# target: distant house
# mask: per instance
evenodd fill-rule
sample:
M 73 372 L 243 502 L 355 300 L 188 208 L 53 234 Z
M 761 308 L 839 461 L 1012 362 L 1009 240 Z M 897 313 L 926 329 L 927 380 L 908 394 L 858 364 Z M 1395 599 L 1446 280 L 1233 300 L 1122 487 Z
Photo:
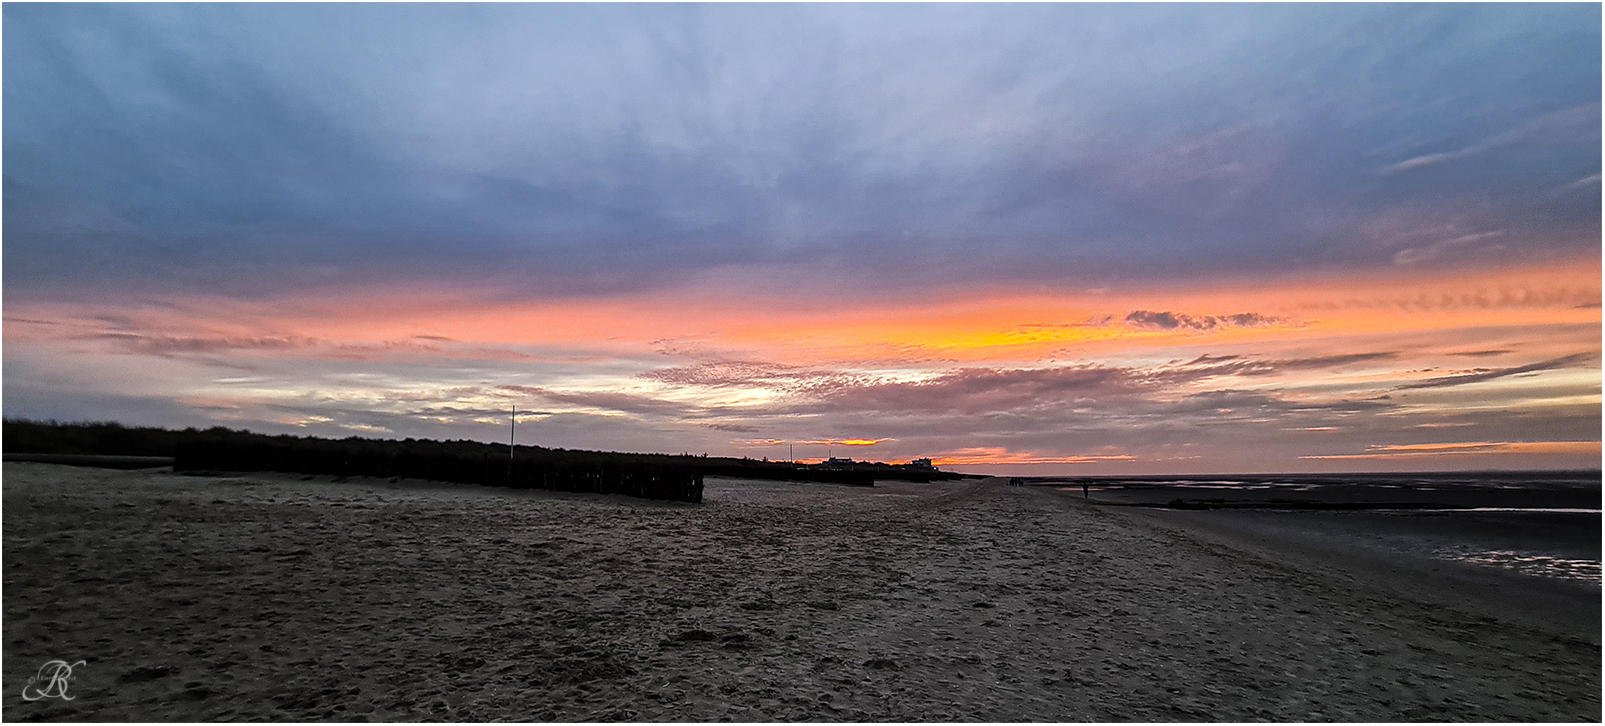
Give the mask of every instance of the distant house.
M 928 458 L 921 458 L 917 459 L 913 459 L 910 463 L 909 466 L 914 468 L 933 469 L 932 459 Z

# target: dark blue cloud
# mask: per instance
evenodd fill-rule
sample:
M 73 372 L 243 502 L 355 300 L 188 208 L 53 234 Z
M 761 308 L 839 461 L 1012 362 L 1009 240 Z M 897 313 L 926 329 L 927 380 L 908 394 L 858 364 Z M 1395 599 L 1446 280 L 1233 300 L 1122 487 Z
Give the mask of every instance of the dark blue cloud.
M 93 283 L 133 288 L 199 287 L 236 295 L 261 294 L 317 276 L 525 281 L 530 289 L 569 293 L 639 288 L 720 264 L 833 265 L 928 285 L 958 274 L 1082 280 L 1339 264 L 1446 264 L 1465 256 L 1586 251 L 1599 241 L 1600 9 L 1597 5 L 1117 6 L 157 5 L 11 4 L 4 11 L 4 226 L 10 296 Z

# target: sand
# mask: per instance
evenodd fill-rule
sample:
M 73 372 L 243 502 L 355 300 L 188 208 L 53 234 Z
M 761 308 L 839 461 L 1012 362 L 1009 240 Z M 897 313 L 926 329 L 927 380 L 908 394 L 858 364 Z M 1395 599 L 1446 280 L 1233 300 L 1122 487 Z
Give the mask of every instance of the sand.
M 1451 590 L 1375 585 L 1360 564 L 1333 565 L 1138 509 L 1092 505 L 1053 489 L 1005 486 L 1003 480 L 849 487 L 709 479 L 704 504 L 658 503 L 614 497 L 271 474 L 201 477 L 13 462 L 4 466 L 4 719 L 11 720 L 1173 721 L 1340 720 L 1599 721 L 1601 653 L 1596 598 L 1592 625 L 1456 604 Z M 68 701 L 19 697 L 36 668 L 50 659 L 80 660 Z

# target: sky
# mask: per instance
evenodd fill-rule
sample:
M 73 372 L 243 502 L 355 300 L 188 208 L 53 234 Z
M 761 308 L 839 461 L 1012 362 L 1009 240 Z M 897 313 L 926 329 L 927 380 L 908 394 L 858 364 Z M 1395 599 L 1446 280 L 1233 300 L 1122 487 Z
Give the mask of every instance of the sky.
M 1601 464 L 1601 7 L 1597 4 L 54 4 L 3 5 L 3 414 L 8 418 L 244 428 L 265 433 L 506 441 L 516 405 L 519 443 L 597 450 L 898 461 L 927 456 L 947 470 L 1033 475 L 1591 468 Z

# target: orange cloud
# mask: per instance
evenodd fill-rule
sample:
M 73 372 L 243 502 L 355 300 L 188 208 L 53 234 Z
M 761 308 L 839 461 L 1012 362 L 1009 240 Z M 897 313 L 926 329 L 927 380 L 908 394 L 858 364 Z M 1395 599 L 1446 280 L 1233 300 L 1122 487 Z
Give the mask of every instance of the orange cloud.
M 1135 457 L 1128 455 L 1086 455 L 1064 456 L 1044 456 L 1023 452 L 1011 452 L 1003 447 L 971 447 L 941 454 L 932 457 L 933 465 L 1030 464 L 1070 464 L 1106 461 L 1136 461 Z
M 196 297 L 124 304 L 31 302 L 6 307 L 5 342 L 56 372 L 69 361 L 74 379 L 136 393 L 215 402 L 205 416 L 239 422 L 282 408 L 297 412 L 284 424 L 326 429 L 338 424 L 307 417 L 332 410 L 386 413 L 399 433 L 410 420 L 469 427 L 518 391 L 542 398 L 566 413 L 621 414 L 606 421 L 718 429 L 714 437 L 773 435 L 725 443 L 736 451 L 793 444 L 873 447 L 891 438 L 794 439 L 789 437 L 863 427 L 907 440 L 930 424 L 901 428 L 912 416 L 873 421 L 865 411 L 971 416 L 976 432 L 1000 433 L 983 415 L 1000 410 L 1028 411 L 1045 421 L 1064 411 L 1098 421 L 1129 406 L 1186 409 L 1201 420 L 1217 414 L 1244 426 L 1292 427 L 1265 451 L 1279 460 L 1385 460 L 1453 468 L 1475 456 L 1532 455 L 1522 464 L 1569 465 L 1601 449 L 1591 441 L 1521 442 L 1522 428 L 1477 427 L 1474 442 L 1311 451 L 1307 443 L 1379 428 L 1372 441 L 1393 440 L 1394 424 L 1452 431 L 1472 423 L 1474 411 L 1539 412 L 1599 406 L 1599 262 L 1571 260 L 1501 270 L 1395 271 L 1086 290 L 1000 287 L 884 294 L 869 290 L 822 297 L 811 285 L 780 285 L 759 275 L 688 281 L 684 287 L 578 299 L 496 297 L 488 290 L 327 288 L 294 299 L 254 300 Z M 957 437 L 926 443 L 939 465 L 1082 465 L 1101 461 L 1122 470 L 1137 457 L 1101 450 L 1095 455 L 1053 455 L 962 445 L 999 438 Z M 1292 419 L 1248 421 L 1230 405 L 1206 406 L 1227 391 L 1234 400 L 1309 413 Z M 1553 438 L 1597 438 L 1597 429 L 1566 422 Z M 1384 408 L 1399 415 L 1385 420 L 1366 415 Z M 1162 466 L 1145 451 L 1137 467 Z
M 840 439 L 806 440 L 766 439 L 749 439 L 732 441 L 733 445 L 745 447 L 772 446 L 786 444 L 821 445 L 866 446 L 874 446 L 884 442 L 897 440 L 892 438 L 881 438 L 877 439 Z
M 1477 329 L 1599 324 L 1600 267 L 1572 260 L 1520 268 L 1433 274 L 1390 271 L 1272 280 L 1228 281 L 1150 289 L 1033 291 L 1026 294 L 1011 288 L 933 291 L 921 295 L 854 301 L 848 292 L 825 301 L 787 292 L 789 285 L 762 285 L 763 279 L 700 280 L 681 288 L 583 299 L 489 299 L 450 289 L 332 288 L 289 300 L 252 301 L 206 298 L 156 301 L 115 310 L 129 325 L 114 329 L 102 321 L 107 311 L 89 304 L 8 306 L 7 340 L 120 337 L 102 344 L 156 344 L 186 352 L 198 345 L 228 346 L 230 356 L 405 357 L 556 360 L 577 357 L 655 356 L 780 361 L 795 365 L 936 365 L 1142 355 L 1177 347 L 1305 346 L 1329 351 L 1350 348 L 1353 336 L 1404 335 Z M 1447 344 L 1478 344 L 1469 333 L 1453 332 Z M 240 346 L 240 341 L 303 342 L 294 346 Z M 1556 356 L 1578 352 L 1571 344 Z M 693 341 L 666 347 L 662 341 Z

